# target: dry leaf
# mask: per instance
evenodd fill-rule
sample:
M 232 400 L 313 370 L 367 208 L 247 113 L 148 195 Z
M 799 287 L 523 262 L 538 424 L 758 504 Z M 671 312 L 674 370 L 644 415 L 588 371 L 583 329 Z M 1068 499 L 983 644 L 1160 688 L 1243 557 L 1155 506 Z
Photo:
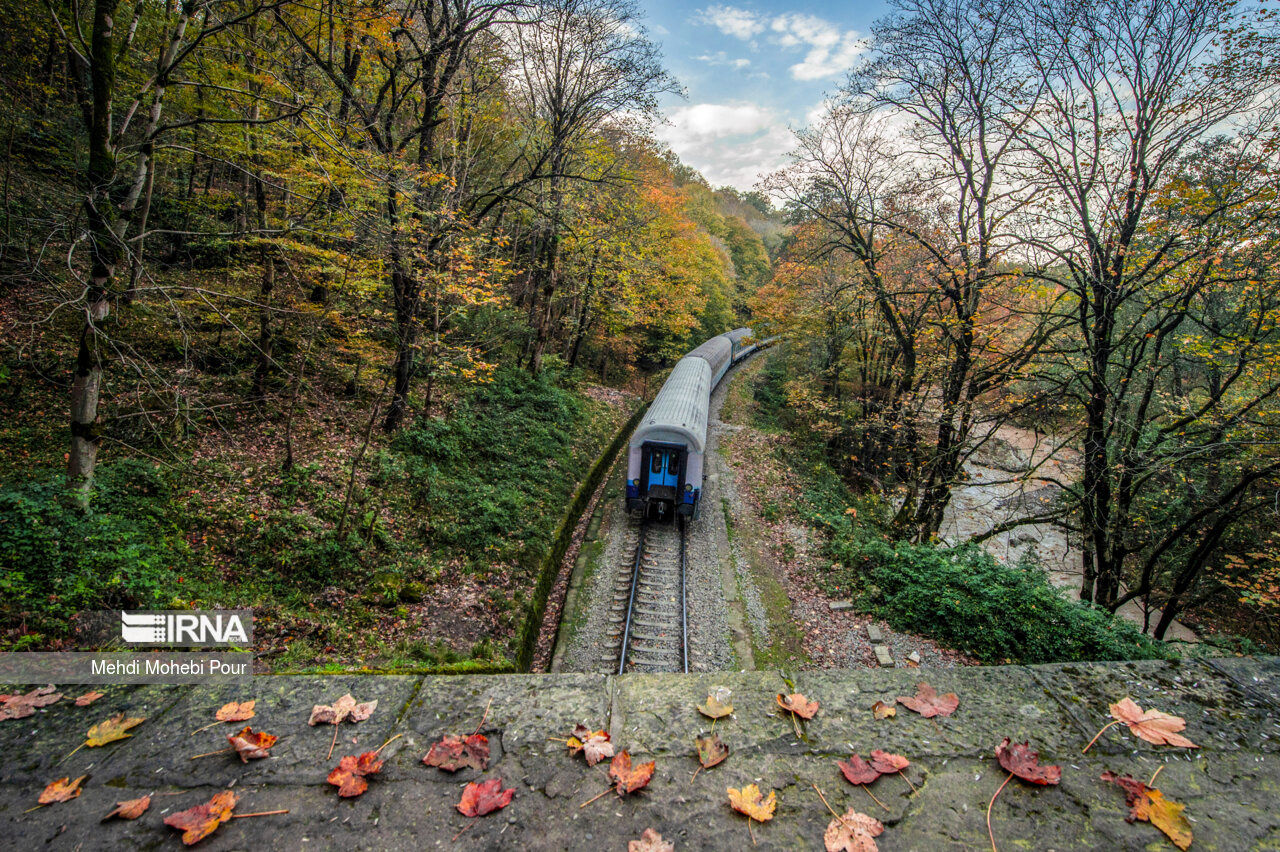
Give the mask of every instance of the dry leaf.
M 217 827 L 231 818 L 237 799 L 232 791 L 224 790 L 213 796 L 209 802 L 168 816 L 164 819 L 164 823 L 173 828 L 183 831 L 182 840 L 185 845 L 192 845 L 215 831 Z
M 123 712 L 117 714 L 94 725 L 87 732 L 86 746 L 93 747 L 99 747 L 132 736 L 127 731 L 145 721 L 145 717 L 134 717 L 126 718 Z
M 368 787 L 367 776 L 377 773 L 383 767 L 383 762 L 376 751 L 370 751 L 357 756 L 344 756 L 337 767 L 330 772 L 327 778 L 328 783 L 339 787 L 339 797 L 355 797 L 364 793 Z
M 141 816 L 149 807 L 151 803 L 151 795 L 147 795 L 137 799 L 128 800 L 116 803 L 116 808 L 103 817 L 102 821 L 117 818 L 128 820 L 134 820 Z
M 589 766 L 593 766 L 606 757 L 614 757 L 614 747 L 610 740 L 610 735 L 604 730 L 593 730 L 582 724 L 578 724 L 566 742 L 571 754 L 582 752 Z
M 1184 850 L 1190 846 L 1193 839 L 1191 826 L 1184 814 L 1185 806 L 1168 799 L 1157 789 L 1148 787 L 1144 783 L 1129 776 L 1119 776 L 1108 771 L 1101 774 L 1102 780 L 1116 783 L 1124 790 L 1130 813 L 1125 819 L 1130 822 L 1137 820 L 1148 821 L 1166 834 L 1175 845 Z
M 5 695 L 0 706 L 0 721 L 24 718 L 33 715 L 36 709 L 50 705 L 60 700 L 63 696 L 55 691 L 57 687 L 50 685 L 34 689 L 24 694 L 17 694 Z
M 254 707 L 257 700 L 250 700 L 242 703 L 232 702 L 226 704 L 215 713 L 215 720 L 222 722 L 236 722 L 245 721 L 255 716 Z
M 464 738 L 456 735 L 446 735 L 438 742 L 433 744 L 423 759 L 423 763 L 450 772 L 455 772 L 465 767 L 469 767 L 481 771 L 486 770 L 490 757 L 490 750 L 487 738 L 479 734 L 474 734 Z
M 344 695 L 331 705 L 314 705 L 308 724 L 313 726 L 319 724 L 339 724 L 344 721 L 358 722 L 366 720 L 372 715 L 377 705 L 377 700 L 359 704 L 349 693 Z
M 609 777 L 615 782 L 615 787 L 619 796 L 629 794 L 646 786 L 650 781 L 656 766 L 654 761 L 633 766 L 631 757 L 628 752 L 624 750 L 615 756 L 611 762 L 608 772 Z
M 884 825 L 878 820 L 867 815 L 857 812 L 851 806 L 843 816 L 834 818 L 829 824 L 824 835 L 824 841 L 827 852 L 877 852 L 877 845 L 873 839 L 883 833 Z
M 926 718 L 937 716 L 949 716 L 958 708 L 959 698 L 954 692 L 939 696 L 934 688 L 927 683 L 921 682 L 918 686 L 917 696 L 912 697 L 900 696 L 895 700 Z
M 866 762 L 857 754 L 852 754 L 848 761 L 837 761 L 836 764 L 847 781 L 855 785 L 872 783 L 883 773 Z
M 882 774 L 887 774 L 899 772 L 910 765 L 910 761 L 905 757 L 880 750 L 873 750 L 870 754 L 871 759 L 870 765 Z
M 697 706 L 698 711 L 703 715 L 714 720 L 727 716 L 733 713 L 734 708 L 732 704 L 722 700 L 715 694 L 709 694 L 705 703 Z
M 664 840 L 661 834 L 650 828 L 645 830 L 639 840 L 633 840 L 628 843 L 628 852 L 674 852 L 674 843 Z
M 277 736 L 264 732 L 253 732 L 250 726 L 245 726 L 238 734 L 228 735 L 227 739 L 244 764 L 251 759 L 257 759 L 269 757 L 269 750 L 277 741 Z
M 70 799 L 78 797 L 82 791 L 80 785 L 89 776 L 83 775 L 72 781 L 67 777 L 63 777 L 52 782 L 43 790 L 38 799 L 39 804 L 45 804 L 65 802 Z
M 803 694 L 797 693 L 786 695 L 779 693 L 776 698 L 778 706 L 787 711 L 807 720 L 813 718 L 819 710 L 819 702 L 815 700 L 809 701 Z
M 695 745 L 699 762 L 703 768 L 711 768 L 724 761 L 730 752 L 728 746 L 721 741 L 719 735 L 713 733 L 709 736 L 695 739 Z
M 105 693 L 94 691 L 90 691 L 76 698 L 74 701 L 75 706 L 87 706 L 105 695 Z
M 1145 741 L 1158 745 L 1166 744 L 1186 748 L 1199 748 L 1196 744 L 1178 733 L 1186 728 L 1186 723 L 1182 718 L 1154 710 L 1143 711 L 1130 697 L 1126 697 L 1119 702 L 1110 706 L 1110 712 L 1113 718 L 1127 725 L 1134 734 Z
M 505 807 L 511 802 L 515 792 L 514 788 L 501 790 L 501 778 L 492 778 L 482 782 L 471 782 L 465 787 L 460 801 L 456 807 L 464 816 L 477 817 Z
M 1012 743 L 1007 736 L 996 748 L 995 753 L 999 764 L 1007 771 L 1028 782 L 1039 785 L 1057 785 L 1061 777 L 1061 767 L 1056 765 L 1040 765 L 1038 752 L 1031 750 L 1028 743 Z
M 763 796 L 756 784 L 749 784 L 740 789 L 726 788 L 730 804 L 733 809 L 759 822 L 764 822 L 772 819 L 776 808 L 776 793 L 771 790 L 767 798 Z
M 875 719 L 880 720 L 887 718 L 896 716 L 896 708 L 893 704 L 888 704 L 882 701 L 878 701 L 872 705 L 872 709 Z

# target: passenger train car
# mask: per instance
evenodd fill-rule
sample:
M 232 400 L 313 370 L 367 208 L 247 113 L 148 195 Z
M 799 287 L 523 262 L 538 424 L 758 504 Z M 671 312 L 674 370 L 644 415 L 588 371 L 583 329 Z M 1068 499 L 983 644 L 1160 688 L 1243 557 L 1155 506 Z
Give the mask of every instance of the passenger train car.
M 708 340 L 679 361 L 652 403 L 631 439 L 629 449 L 626 500 L 627 510 L 664 517 L 696 515 L 702 488 L 710 395 L 731 366 L 759 348 L 749 328 L 740 328 Z

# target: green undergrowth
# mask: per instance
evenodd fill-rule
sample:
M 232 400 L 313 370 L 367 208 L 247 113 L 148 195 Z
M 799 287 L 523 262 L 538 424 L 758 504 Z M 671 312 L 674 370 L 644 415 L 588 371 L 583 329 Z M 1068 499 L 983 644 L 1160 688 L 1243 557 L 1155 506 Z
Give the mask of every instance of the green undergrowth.
M 880 493 L 855 493 L 832 468 L 820 443 L 806 438 L 804 430 L 793 430 L 791 439 L 774 447 L 802 482 L 801 497 L 791 509 L 799 520 L 824 534 L 826 566 L 814 578 L 827 596 L 851 599 L 859 610 L 886 620 L 894 629 L 925 636 L 989 664 L 1161 658 L 1170 654 L 1165 644 L 1149 639 L 1128 621 L 1072 599 L 1052 585 L 1045 571 L 1030 561 L 1008 566 L 977 546 L 948 547 L 892 541 L 888 532 L 891 507 Z M 787 375 L 784 356 L 775 355 L 757 378 L 754 391 L 756 423 L 761 428 L 785 432 L 789 426 L 784 386 Z
M 462 396 L 445 418 L 421 417 L 391 439 L 377 438 L 365 457 L 343 521 L 351 454 L 313 454 L 285 473 L 274 459 L 194 458 L 169 466 L 118 455 L 102 460 L 89 514 L 74 509 L 56 469 L 4 476 L 0 489 L 0 649 L 54 649 L 69 640 L 69 617 L 76 611 L 123 608 L 255 608 L 259 641 L 271 646 L 265 658 L 274 671 L 506 671 L 515 668 L 517 634 L 522 627 L 537 569 L 581 478 L 630 412 L 598 401 L 553 372 L 535 378 L 511 369 Z M 462 585 L 478 591 L 480 599 L 457 597 Z M 318 422 L 299 426 L 322 431 L 332 426 Z

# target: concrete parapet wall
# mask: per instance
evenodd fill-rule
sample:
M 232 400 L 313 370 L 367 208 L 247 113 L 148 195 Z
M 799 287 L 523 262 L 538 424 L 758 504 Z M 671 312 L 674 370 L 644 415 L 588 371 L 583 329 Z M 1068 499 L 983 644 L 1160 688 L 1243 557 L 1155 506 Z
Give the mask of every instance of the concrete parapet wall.
M 1151 824 L 1127 824 L 1123 793 L 1098 777 L 1106 769 L 1146 780 L 1163 763 L 1156 786 L 1185 806 L 1195 834 L 1193 849 L 1280 849 L 1280 657 L 1199 662 L 1146 662 L 985 668 L 800 672 L 795 688 L 823 705 L 799 738 L 773 702 L 786 685 L 776 672 L 682 675 L 547 675 L 388 677 L 260 677 L 246 688 L 108 687 L 106 697 L 85 708 L 64 700 L 28 718 L 0 723 L 0 834 L 11 849 L 177 849 L 178 834 L 162 824 L 164 815 L 208 800 L 218 789 L 234 784 L 243 813 L 289 808 L 289 814 L 231 821 L 200 844 L 201 849 L 617 849 L 652 827 L 681 849 L 750 849 L 745 819 L 729 810 L 724 788 L 752 783 L 778 791 L 777 816 L 753 829 L 759 849 L 819 849 L 830 816 L 810 785 L 816 782 L 836 809 L 852 806 L 887 823 L 880 849 L 965 849 L 986 847 L 986 803 L 1005 775 L 991 756 L 1003 736 L 1029 741 L 1045 761 L 1063 766 L 1061 786 L 1036 788 L 1013 781 L 997 801 L 993 817 L 1000 849 L 1173 849 Z M 609 796 L 579 808 L 606 787 L 605 766 L 590 767 L 548 737 L 565 737 L 577 722 L 608 727 L 616 744 L 658 765 L 650 787 L 624 799 Z M 1108 719 L 1107 705 L 1127 695 L 1142 705 L 1184 717 L 1198 751 L 1148 745 L 1116 725 L 1083 757 L 1079 751 Z M 196 733 L 224 702 L 257 698 L 253 727 L 281 736 L 271 758 L 242 765 L 233 755 L 189 758 L 224 745 L 229 724 Z M 488 707 L 482 729 L 493 747 L 490 769 L 447 774 L 420 763 L 430 744 L 445 733 L 470 734 Z M 902 778 L 886 776 L 871 787 L 888 812 L 841 778 L 833 761 L 878 748 L 907 756 L 915 793 Z M 725 763 L 694 775 L 693 738 L 711 726 L 694 708 L 715 687 L 731 689 L 735 713 L 715 726 L 732 751 Z M 361 798 L 342 800 L 324 778 L 341 756 L 374 749 L 398 733 L 383 753 L 386 765 Z M 932 722 L 899 707 L 895 719 L 874 720 L 872 703 L 914 693 L 920 680 L 961 697 L 955 716 Z M 498 775 L 517 794 L 508 808 L 469 824 L 454 808 L 465 782 Z M 380 704 L 369 721 L 341 726 L 333 758 L 325 759 L 334 729 L 305 724 L 313 703 L 330 703 L 346 692 Z M 90 725 L 118 711 L 147 718 L 130 739 L 71 755 Z M 88 773 L 81 797 L 28 812 L 47 782 Z M 116 801 L 162 792 L 138 821 L 98 823 Z

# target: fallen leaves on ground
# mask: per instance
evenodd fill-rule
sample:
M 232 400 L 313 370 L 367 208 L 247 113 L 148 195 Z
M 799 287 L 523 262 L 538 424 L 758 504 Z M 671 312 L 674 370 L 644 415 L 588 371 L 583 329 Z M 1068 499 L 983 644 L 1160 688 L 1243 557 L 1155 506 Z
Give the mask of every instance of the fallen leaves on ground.
M 359 703 L 348 693 L 341 697 L 331 705 L 315 705 L 308 722 L 312 726 L 320 724 L 339 724 L 344 721 L 358 722 L 368 720 L 377 707 L 378 701 Z
M 872 711 L 875 719 L 880 720 L 887 718 L 896 716 L 896 707 L 879 700 L 872 705 Z
M 246 721 L 254 717 L 256 700 L 251 700 L 244 702 L 228 702 L 215 713 L 215 719 L 220 722 L 235 722 Z
M 917 685 L 917 693 L 914 697 L 900 696 L 895 700 L 925 718 L 931 718 L 937 716 L 950 716 L 958 708 L 959 698 L 955 693 L 949 693 L 939 696 L 935 689 L 924 681 Z
M 837 766 L 847 781 L 855 785 L 868 784 L 874 782 L 882 773 L 862 759 L 859 754 L 854 754 L 846 761 L 836 761 Z
M 695 745 L 698 760 L 702 768 L 711 768 L 724 761 L 729 753 L 729 748 L 720 738 L 717 734 L 712 733 L 709 736 L 695 739 Z
M 896 773 L 910 766 L 910 761 L 903 756 L 886 752 L 882 750 L 873 750 L 870 754 L 871 759 L 870 765 L 882 774 Z
M 61 693 L 56 692 L 56 686 L 51 685 L 34 689 L 24 694 L 10 694 L 3 696 L 3 702 L 0 706 L 0 721 L 24 718 L 33 715 L 36 709 L 50 705 L 58 701 L 63 697 Z
M 784 710 L 788 711 L 801 718 L 808 720 L 813 718 L 820 708 L 820 703 L 816 700 L 809 700 L 803 694 L 795 693 L 788 695 L 778 693 L 776 699 L 778 706 Z
M 487 768 L 490 757 L 490 750 L 487 738 L 479 733 L 464 737 L 453 735 L 446 735 L 438 742 L 433 744 L 423 759 L 423 763 L 450 772 L 455 772 L 467 767 L 482 771 Z
M 48 784 L 39 796 L 38 801 L 40 805 L 65 802 L 80 795 L 82 791 L 80 784 L 89 776 L 83 775 L 71 781 L 68 777 L 62 777 Z
M 674 852 L 674 843 L 663 839 L 662 835 L 650 828 L 644 831 L 640 839 L 629 841 L 627 852 Z
M 722 718 L 733 713 L 734 708 L 732 704 L 727 702 L 727 696 L 723 700 L 715 694 L 709 694 L 704 704 L 697 705 L 698 711 L 703 715 L 714 720 Z
M 75 706 L 86 706 L 105 696 L 105 693 L 94 691 L 90 691 L 76 698 L 74 701 Z
M 835 817 L 829 824 L 824 835 L 824 841 L 827 852 L 876 852 L 877 848 L 874 838 L 883 833 L 885 827 L 879 820 L 855 811 L 851 806 L 844 815 Z
M 567 738 L 566 743 L 572 755 L 582 752 L 589 766 L 593 766 L 606 757 L 613 757 L 615 752 L 610 736 L 605 730 L 592 730 L 585 725 L 577 724 L 571 736 Z
M 727 788 L 729 803 L 734 810 L 747 816 L 752 820 L 765 822 L 773 818 L 776 808 L 776 792 L 770 791 L 766 798 L 756 784 L 749 784 L 740 789 L 734 788 Z
M 327 778 L 328 783 L 339 787 L 338 793 L 340 797 L 355 797 L 364 793 L 368 788 L 367 776 L 377 773 L 384 766 L 377 751 L 369 751 L 357 756 L 344 756 L 337 767 L 330 772 Z
M 464 816 L 477 817 L 505 807 L 511 802 L 515 792 L 514 788 L 502 790 L 500 778 L 492 778 L 482 782 L 471 782 L 465 787 L 460 800 L 456 807 Z
M 254 732 L 250 726 L 245 726 L 239 733 L 226 736 L 229 742 L 244 764 L 251 759 L 257 759 L 269 757 L 269 750 L 278 740 L 277 736 L 262 731 Z
M 145 721 L 145 717 L 126 717 L 122 711 L 94 725 L 88 730 L 85 745 L 89 747 L 99 747 L 132 736 L 128 731 Z
M 607 774 L 615 783 L 615 788 L 619 796 L 626 795 L 647 786 L 651 779 L 657 763 L 653 761 L 642 764 L 633 765 L 631 756 L 624 750 L 616 755 L 612 760 Z
M 151 795 L 147 795 L 140 798 L 117 802 L 115 808 L 101 819 L 105 821 L 114 818 L 133 820 L 139 818 L 149 807 L 151 803 Z
M 1038 752 L 1031 750 L 1028 742 L 1013 744 L 1007 736 L 996 748 L 995 753 L 999 764 L 1007 771 L 1024 780 L 1037 785 L 1056 785 L 1061 781 L 1061 767 L 1056 765 L 1040 765 Z
M 1117 721 L 1126 724 L 1131 732 L 1145 741 L 1158 745 L 1166 744 L 1186 748 L 1199 748 L 1196 744 L 1178 733 L 1186 728 L 1185 719 L 1155 710 L 1143 711 L 1129 696 L 1109 707 L 1112 717 Z
M 1193 839 L 1191 825 L 1184 814 L 1185 806 L 1165 798 L 1161 791 L 1129 776 L 1120 776 L 1107 771 L 1101 775 L 1102 780 L 1115 783 L 1124 790 L 1130 812 L 1126 820 L 1131 823 L 1136 820 L 1147 821 L 1159 828 L 1175 845 L 1184 850 L 1190 846 Z
M 192 845 L 214 832 L 218 826 L 230 819 L 237 802 L 235 794 L 228 789 L 213 796 L 209 802 L 169 815 L 164 819 L 164 823 L 172 828 L 183 831 L 182 840 L 185 845 Z

